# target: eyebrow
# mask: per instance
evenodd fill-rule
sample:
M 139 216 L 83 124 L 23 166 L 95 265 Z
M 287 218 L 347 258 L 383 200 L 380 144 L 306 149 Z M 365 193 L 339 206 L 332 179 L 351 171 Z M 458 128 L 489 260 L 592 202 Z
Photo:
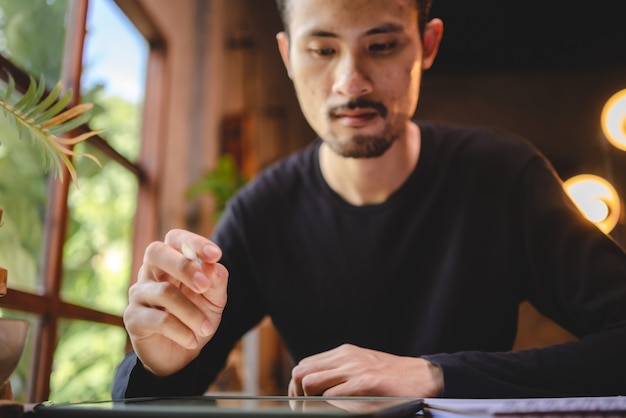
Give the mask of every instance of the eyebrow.
M 393 33 L 400 33 L 404 31 L 404 27 L 402 25 L 391 23 L 387 23 L 380 26 L 370 29 L 365 32 L 365 36 L 369 36 L 378 34 Z M 310 37 L 335 38 L 339 36 L 335 33 L 323 30 L 312 30 L 305 36 Z
M 371 29 L 366 32 L 366 35 L 370 35 L 390 33 L 399 33 L 404 31 L 404 27 L 401 25 L 392 23 L 388 23 Z

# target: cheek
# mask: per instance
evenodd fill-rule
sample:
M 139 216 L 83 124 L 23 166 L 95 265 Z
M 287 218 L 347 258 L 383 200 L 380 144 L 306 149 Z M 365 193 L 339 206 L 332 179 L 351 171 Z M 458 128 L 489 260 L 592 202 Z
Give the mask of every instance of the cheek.
M 406 111 L 406 107 L 411 107 L 415 105 L 419 91 L 420 79 L 420 73 L 413 67 L 401 67 L 396 71 L 390 72 L 383 77 L 384 83 L 380 85 L 380 91 L 387 95 L 387 99 L 391 102 L 388 104 L 395 103 L 398 107 L 398 111 Z
M 406 94 L 407 99 L 413 107 L 417 103 L 417 99 L 419 95 L 420 86 L 421 82 L 421 76 L 422 72 L 420 66 L 415 65 L 411 67 L 406 67 L 404 71 Z
M 298 82 L 296 84 L 296 89 L 301 102 L 301 107 L 307 107 L 310 109 L 316 109 L 321 110 L 325 109 L 324 102 L 327 96 L 326 91 L 326 86 L 323 78 L 313 72 L 308 72 L 299 74 Z
M 295 83 L 296 91 L 301 110 L 309 123 L 314 129 L 319 127 L 326 111 L 326 106 L 324 102 L 324 98 L 323 91 L 320 89 L 319 84 L 310 78 L 299 79 L 298 83 Z

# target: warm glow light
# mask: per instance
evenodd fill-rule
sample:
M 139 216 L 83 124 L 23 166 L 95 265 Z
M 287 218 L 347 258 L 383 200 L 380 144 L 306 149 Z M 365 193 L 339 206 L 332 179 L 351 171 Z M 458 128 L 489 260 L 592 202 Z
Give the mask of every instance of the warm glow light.
M 602 231 L 608 234 L 615 226 L 619 218 L 620 208 L 619 197 L 614 187 L 607 181 L 599 176 L 584 174 L 569 178 L 564 184 L 564 188 L 570 197 L 581 211 L 585 217 L 595 224 Z
M 110 272 L 114 273 L 118 273 L 122 271 L 124 258 L 123 254 L 119 251 L 114 250 L 110 250 L 104 254 L 103 263 L 105 268 Z
M 626 89 L 624 89 L 611 96 L 604 106 L 601 115 L 601 124 L 604 135 L 611 144 L 620 149 L 626 151 Z
M 610 213 L 609 208 L 607 204 L 604 200 L 596 199 L 592 199 L 585 203 L 585 208 L 584 213 L 588 219 L 595 223 L 599 223 L 603 221 L 607 218 Z

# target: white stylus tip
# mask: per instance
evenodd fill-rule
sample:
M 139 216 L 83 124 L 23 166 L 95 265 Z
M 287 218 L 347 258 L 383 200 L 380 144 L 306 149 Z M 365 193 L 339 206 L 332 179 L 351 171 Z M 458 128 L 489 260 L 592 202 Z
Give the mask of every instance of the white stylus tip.
M 190 244 L 185 241 L 185 242 L 182 243 L 182 245 L 181 249 L 184 256 L 189 260 L 193 261 L 197 261 L 198 260 L 197 255 L 195 251 Z

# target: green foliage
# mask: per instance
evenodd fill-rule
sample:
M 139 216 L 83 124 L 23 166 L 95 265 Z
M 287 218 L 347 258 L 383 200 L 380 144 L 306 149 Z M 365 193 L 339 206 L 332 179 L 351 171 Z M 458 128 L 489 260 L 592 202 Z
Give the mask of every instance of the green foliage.
M 27 140 L 20 140 L 15 123 L 6 117 L 0 117 L 1 144 L 0 149 L 0 206 L 4 208 L 3 224 L 0 230 L 0 265 L 9 271 L 10 287 L 32 292 L 40 292 L 40 264 L 44 232 L 44 217 L 47 199 L 48 173 L 42 166 L 40 151 Z M 0 0 L 0 52 L 18 66 L 32 74 L 40 74 L 48 80 L 57 80 L 60 76 L 61 60 L 65 34 L 65 16 L 67 9 L 67 0 Z M 36 345 L 33 336 L 36 329 L 37 318 L 33 315 L 1 309 L 0 316 L 27 319 L 31 324 L 29 337 L 20 362 L 11 379 L 13 391 L 17 399 L 24 402 L 32 371 L 32 353 Z M 5 99 L 10 95 L 4 94 Z
M 134 176 L 94 148 L 80 141 L 73 150 L 79 153 L 89 153 L 103 163 L 101 169 L 88 158 L 71 159 L 81 183 L 81 189 L 71 188 L 68 202 L 70 213 L 66 242 L 63 249 L 63 265 L 62 298 L 66 301 L 120 315 L 126 303 L 130 271 L 131 247 L 137 190 L 137 182 Z M 0 266 L 9 269 L 9 283 L 11 288 L 40 293 L 41 260 L 43 256 L 44 222 L 48 194 L 49 164 L 55 164 L 50 155 L 40 149 L 39 138 L 32 138 L 28 127 L 24 127 L 16 114 L 0 115 L 0 205 L 4 210 L 3 225 L 0 231 Z M 123 328 L 80 321 L 62 321 L 55 354 L 49 399 L 57 401 L 104 399 L 109 397 L 114 373 L 125 352 L 126 334 Z M 47 80 L 59 80 L 65 35 L 68 0 L 0 0 L 0 52 L 25 71 L 42 76 L 20 105 L 46 100 L 42 92 Z M 108 129 L 101 135 L 114 147 L 130 159 L 135 159 L 139 153 L 140 108 L 118 99 L 102 99 L 102 88 L 98 87 L 82 95 L 83 101 L 95 104 L 89 112 L 89 129 Z M 21 361 L 11 380 L 16 398 L 27 402 L 25 390 L 29 386 L 33 363 L 32 351 L 38 348 L 33 336 L 38 318 L 24 313 L 0 308 L 0 316 L 28 318 L 31 323 L 31 335 Z M 0 85 L 0 95 L 15 106 L 20 99 L 14 94 L 8 94 Z M 59 89 L 56 102 L 65 100 Z M 48 84 L 51 94 L 57 87 Z
M 32 74 L 42 74 L 46 80 L 56 80 L 60 78 L 62 62 L 61 58 L 64 48 L 67 20 L 68 0 L 0 0 L 0 52 L 24 70 Z
M 121 348 L 125 347 L 126 337 L 124 330 L 118 327 L 102 325 L 83 321 L 63 321 L 59 329 L 60 341 L 55 351 L 53 379 L 51 381 L 51 399 L 57 402 L 74 402 L 88 400 L 102 400 L 110 398 L 110 387 L 108 383 L 112 382 L 117 365 L 121 362 L 124 352 Z
M 20 138 L 28 138 L 36 148 L 40 150 L 45 167 L 54 167 L 56 174 L 62 178 L 64 165 L 67 168 L 73 180 L 76 180 L 76 171 L 72 162 L 68 157 L 79 156 L 84 156 L 91 159 L 99 165 L 99 161 L 91 155 L 74 151 L 69 148 L 99 133 L 95 131 L 89 131 L 72 138 L 64 138 L 60 136 L 86 123 L 90 117 L 88 110 L 92 108 L 92 104 L 82 104 L 66 109 L 71 97 L 71 90 L 61 96 L 62 88 L 61 82 L 47 95 L 45 95 L 45 81 L 42 76 L 39 84 L 31 76 L 28 90 L 21 98 L 14 100 L 15 81 L 9 74 L 9 81 L 6 90 L 0 97 L 0 108 L 3 114 L 12 124 Z
M 3 224 L 0 230 L 0 265 L 9 271 L 9 282 L 12 287 L 30 291 L 38 290 L 39 263 L 44 233 L 44 217 L 47 193 L 47 175 L 41 164 L 39 153 L 29 142 L 20 140 L 15 130 L 7 119 L 0 117 L 0 130 L 3 134 L 3 141 L 0 148 L 0 204 L 4 211 Z
M 62 298 L 69 302 L 120 315 L 126 306 L 131 263 L 133 230 L 138 185 L 135 176 L 105 156 L 99 156 L 103 164 L 102 169 L 94 171 L 93 165 L 84 159 L 76 163 L 81 185 L 80 189 L 71 189 L 68 201 L 70 212 L 68 234 L 63 253 L 63 281 L 61 289 Z M 109 398 L 114 371 L 124 355 L 126 336 L 124 328 L 103 326 L 86 322 L 71 322 L 60 331 L 61 337 L 56 351 L 54 372 L 51 377 L 51 388 L 50 399 L 59 402 L 75 400 L 96 400 Z M 116 149 L 128 156 L 139 155 L 140 108 L 118 98 L 103 98 L 97 94 L 91 96 L 100 110 L 92 119 L 91 124 L 97 127 L 108 127 L 104 133 L 108 142 Z
M 131 247 L 138 184 L 135 176 L 116 163 L 103 156 L 103 168 L 96 172 L 82 172 L 85 168 L 89 169 L 92 164 L 78 165 L 81 181 L 81 189 L 72 191 L 69 196 L 70 220 L 68 236 L 64 250 L 64 279 L 61 291 L 64 299 L 76 303 L 83 304 L 115 314 L 121 314 L 127 302 L 127 288 L 130 275 Z M 137 155 L 139 151 L 139 143 L 137 139 L 139 134 L 140 108 L 117 98 L 110 98 L 99 102 L 105 111 L 94 118 L 93 124 L 100 126 L 111 126 L 106 132 L 108 142 L 117 149 L 128 155 Z
M 188 188 L 186 192 L 186 198 L 192 199 L 208 193 L 214 197 L 216 204 L 215 217 L 219 218 L 224 210 L 228 201 L 248 180 L 241 174 L 233 157 L 227 154 L 220 156 L 214 169 L 208 172 L 202 177 Z

